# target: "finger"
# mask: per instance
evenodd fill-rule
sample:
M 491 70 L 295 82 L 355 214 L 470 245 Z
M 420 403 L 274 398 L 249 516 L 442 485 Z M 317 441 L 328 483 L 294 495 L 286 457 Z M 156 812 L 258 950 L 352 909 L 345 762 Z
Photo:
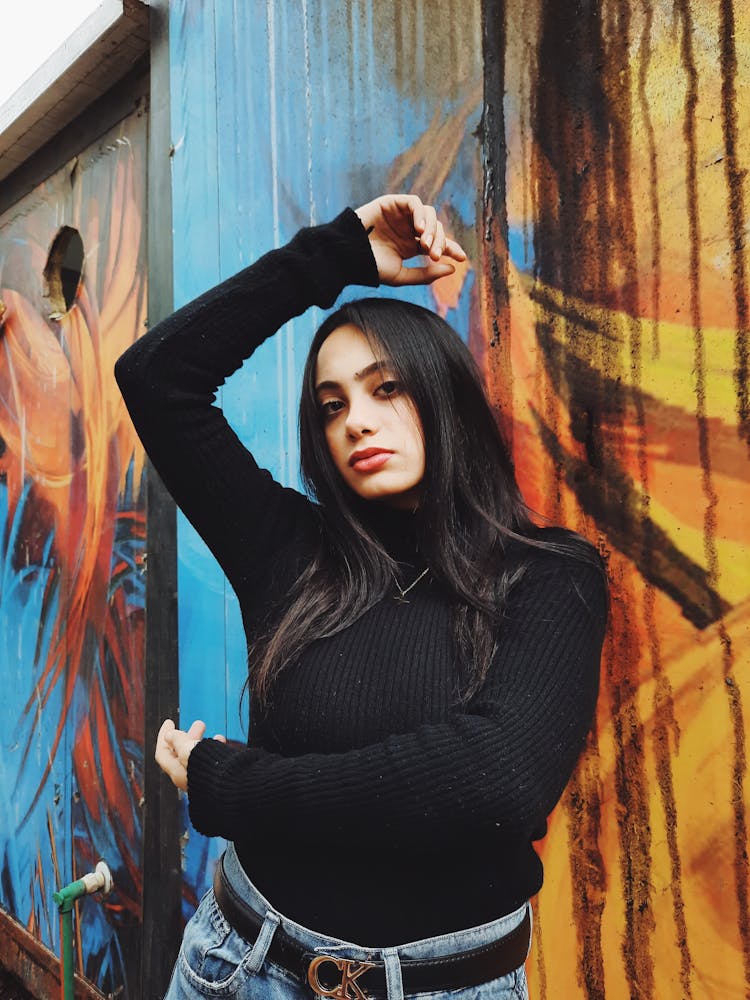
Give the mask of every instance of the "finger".
M 411 216 L 412 226 L 419 231 L 424 227 L 424 220 L 422 212 L 423 206 L 420 198 L 416 195 L 400 194 L 390 194 L 380 196 L 359 207 L 355 211 L 366 230 L 376 226 L 386 217 L 390 214 Z
M 454 273 L 455 269 L 454 265 L 446 261 L 435 262 L 431 261 L 426 265 L 415 267 L 403 267 L 392 283 L 395 286 L 409 286 L 423 284 L 429 284 L 441 277 Z
M 413 227 L 416 233 L 420 234 L 424 232 L 427 222 L 425 211 L 426 207 L 418 196 L 414 195 L 406 196 L 405 206 L 411 214 Z
M 215 734 L 213 738 L 215 740 L 226 744 L 228 742 L 227 741 L 226 737 L 222 734 Z
M 186 769 L 174 755 L 162 746 L 157 752 L 155 756 L 157 764 L 161 769 L 170 779 L 175 786 L 183 790 L 187 790 L 187 774 Z
M 174 758 L 166 766 L 160 765 L 163 771 L 171 781 L 175 787 L 183 791 L 187 791 L 188 786 L 186 769 Z
M 425 224 L 420 237 L 419 243 L 425 253 L 429 252 L 433 242 L 437 225 L 437 215 L 433 206 L 429 205 L 422 205 L 423 215 Z
M 440 221 L 437 221 L 433 241 L 431 245 L 429 255 L 432 260 L 437 261 L 442 257 L 445 249 L 446 242 L 446 238 L 443 225 Z
M 161 726 L 159 731 L 158 738 L 166 737 L 167 734 L 175 730 L 175 725 L 174 721 L 170 718 L 165 719 Z
M 446 239 L 444 255 L 458 261 L 466 261 L 467 255 L 459 243 L 451 239 Z
M 183 767 L 187 768 L 188 759 L 193 749 L 201 740 L 192 737 L 187 733 L 177 730 L 173 736 L 173 746 L 179 760 Z
M 202 739 L 206 729 L 206 724 L 201 720 L 196 720 L 191 725 L 187 731 L 187 735 L 194 740 L 198 740 Z
M 162 724 L 158 733 L 157 738 L 155 751 L 158 755 L 159 750 L 161 749 L 172 754 L 171 739 L 175 729 L 175 725 L 172 719 L 166 719 Z

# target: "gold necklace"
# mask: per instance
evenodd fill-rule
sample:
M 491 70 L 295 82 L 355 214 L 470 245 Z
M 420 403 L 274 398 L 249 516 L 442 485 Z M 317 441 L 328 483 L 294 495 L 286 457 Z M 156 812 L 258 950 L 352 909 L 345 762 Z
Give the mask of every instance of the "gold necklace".
M 406 589 L 402 589 L 397 579 L 394 576 L 394 582 L 399 592 L 397 595 L 393 595 L 394 600 L 399 603 L 406 604 L 411 603 L 406 598 L 406 594 L 410 592 L 427 574 L 429 571 L 429 567 L 426 567 Z

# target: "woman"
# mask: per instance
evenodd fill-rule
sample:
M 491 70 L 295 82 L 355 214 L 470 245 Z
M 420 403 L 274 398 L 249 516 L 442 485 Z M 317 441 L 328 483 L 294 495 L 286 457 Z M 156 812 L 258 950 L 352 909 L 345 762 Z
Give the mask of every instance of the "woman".
M 279 485 L 253 461 L 213 404 L 216 388 L 278 327 L 313 304 L 329 307 L 346 284 L 423 284 L 451 272 L 464 251 L 446 236 L 434 210 L 412 195 L 382 197 L 298 237 L 157 325 L 119 360 L 116 374 L 137 429 L 164 482 L 215 554 L 237 593 L 248 638 L 252 725 L 247 749 L 203 737 L 202 721 L 181 732 L 167 719 L 160 732 L 155 758 L 177 786 L 188 791 L 191 820 L 198 831 L 230 840 L 211 890 L 188 925 L 168 996 L 389 998 L 524 997 L 530 922 L 529 899 L 542 885 L 542 865 L 533 848 L 573 768 L 593 717 L 606 612 L 605 580 L 595 551 L 572 533 L 534 527 L 515 483 L 510 461 L 466 347 L 442 320 L 417 306 L 370 299 L 345 306 L 326 320 L 313 341 L 303 380 L 300 426 L 303 475 L 314 501 Z M 424 255 L 422 267 L 403 266 L 416 253 Z

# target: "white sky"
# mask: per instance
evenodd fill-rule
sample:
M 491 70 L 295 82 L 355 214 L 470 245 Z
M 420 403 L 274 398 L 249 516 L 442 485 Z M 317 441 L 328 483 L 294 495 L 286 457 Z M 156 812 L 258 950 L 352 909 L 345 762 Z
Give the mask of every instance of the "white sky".
M 80 25 L 100 4 L 101 0 L 64 0 L 60 3 L 53 0 L 14 0 L 4 19 L 4 42 L 0 59 L 0 106 L 4 103 L 34 72 Z

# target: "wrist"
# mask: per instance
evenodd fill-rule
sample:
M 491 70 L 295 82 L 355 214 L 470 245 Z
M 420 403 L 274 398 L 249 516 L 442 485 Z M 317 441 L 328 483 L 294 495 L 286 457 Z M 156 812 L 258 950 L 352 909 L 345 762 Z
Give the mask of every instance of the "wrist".
M 377 202 L 371 202 L 354 209 L 354 211 L 368 235 L 372 231 L 377 221 L 378 211 Z

